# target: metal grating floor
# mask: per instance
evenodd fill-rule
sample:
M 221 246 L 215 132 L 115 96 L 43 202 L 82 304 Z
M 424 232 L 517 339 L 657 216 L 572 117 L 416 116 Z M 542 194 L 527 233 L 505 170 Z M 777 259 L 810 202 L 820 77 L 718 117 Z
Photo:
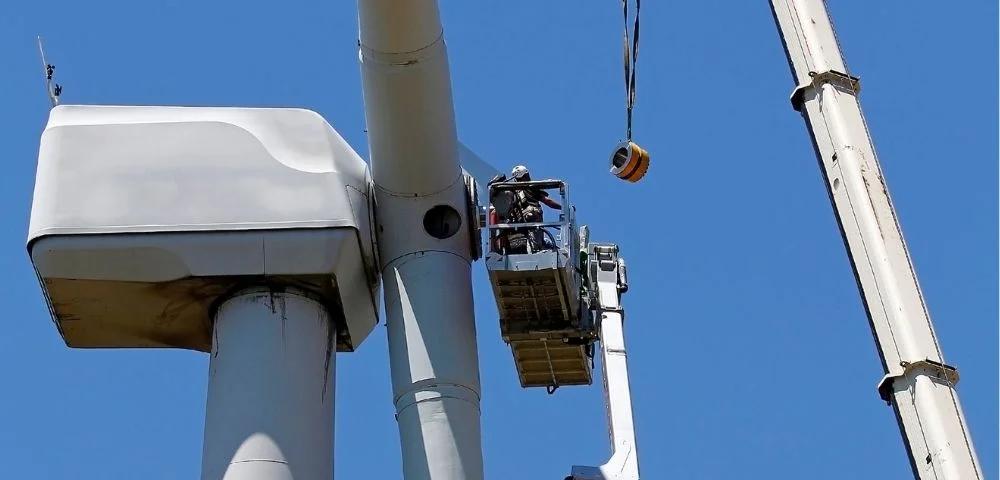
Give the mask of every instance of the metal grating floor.
M 578 339 L 593 338 L 594 331 L 580 328 L 579 292 L 571 296 L 565 269 L 543 268 L 535 270 L 495 270 L 490 273 L 500 315 L 501 331 L 505 342 L 510 345 L 522 387 L 553 387 L 571 385 L 590 385 L 592 381 L 592 367 L 587 345 L 582 345 Z

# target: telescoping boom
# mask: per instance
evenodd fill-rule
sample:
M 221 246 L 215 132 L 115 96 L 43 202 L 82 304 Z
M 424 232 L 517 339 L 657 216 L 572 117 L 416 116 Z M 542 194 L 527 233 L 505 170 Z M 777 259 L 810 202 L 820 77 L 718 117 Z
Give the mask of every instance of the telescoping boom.
M 771 0 L 771 7 L 796 84 L 791 97 L 792 107 L 801 113 L 806 121 L 866 309 L 886 374 L 877 386 L 883 400 L 893 406 L 906 445 L 914 475 L 919 480 L 971 480 L 983 477 L 955 388 L 958 378 L 957 370 L 945 363 L 894 211 L 857 96 L 860 82 L 848 72 L 823 0 Z
M 571 475 L 563 480 L 639 480 L 640 476 L 627 363 L 624 329 L 624 311 L 621 305 L 621 296 L 629 290 L 624 259 L 619 256 L 619 246 L 614 244 L 590 244 L 588 248 L 588 264 L 589 274 L 587 280 L 590 310 L 598 325 L 605 401 L 612 452 L 611 458 L 601 467 L 573 466 Z

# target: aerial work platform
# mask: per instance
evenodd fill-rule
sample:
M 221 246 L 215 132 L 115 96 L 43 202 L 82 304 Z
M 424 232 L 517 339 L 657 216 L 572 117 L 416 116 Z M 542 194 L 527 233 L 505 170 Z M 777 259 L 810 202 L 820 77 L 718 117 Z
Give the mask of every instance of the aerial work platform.
M 522 182 L 500 181 L 488 185 L 491 210 L 486 223 L 489 245 L 486 262 L 499 313 L 502 338 L 511 348 L 522 387 L 547 387 L 550 392 L 563 385 L 590 385 L 592 381 L 594 344 L 597 334 L 590 309 L 584 305 L 581 246 L 586 244 L 586 227 L 578 229 L 575 223 L 574 210 L 567 200 L 566 184 L 558 179 Z M 557 221 L 527 223 L 519 220 L 517 190 L 557 190 L 563 209 Z

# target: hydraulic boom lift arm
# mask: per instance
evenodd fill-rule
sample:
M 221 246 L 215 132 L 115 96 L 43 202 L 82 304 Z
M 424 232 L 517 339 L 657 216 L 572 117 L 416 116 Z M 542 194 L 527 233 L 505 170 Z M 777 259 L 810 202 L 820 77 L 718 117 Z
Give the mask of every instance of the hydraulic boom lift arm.
M 623 327 L 624 313 L 620 303 L 621 295 L 628 290 L 625 262 L 618 254 L 618 246 L 613 244 L 590 244 L 588 248 L 588 290 L 591 294 L 591 312 L 597 316 L 601 352 L 602 374 L 610 437 L 612 446 L 612 457 L 601 467 L 574 466 L 566 480 L 639 480 L 639 471 Z

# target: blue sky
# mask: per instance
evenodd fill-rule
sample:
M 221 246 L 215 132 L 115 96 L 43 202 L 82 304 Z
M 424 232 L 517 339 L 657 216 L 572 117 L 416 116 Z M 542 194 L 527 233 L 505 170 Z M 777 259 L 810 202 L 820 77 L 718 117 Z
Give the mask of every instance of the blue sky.
M 883 373 L 804 123 L 787 101 L 794 85 L 766 2 L 648 2 L 644 3 L 634 137 L 653 153 L 652 167 L 641 184 L 625 184 L 606 173 L 607 155 L 624 134 L 620 3 L 552 1 L 448 2 L 441 4 L 450 51 L 459 133 L 463 141 L 500 168 L 524 162 L 539 176 L 564 178 L 593 239 L 618 242 L 629 265 L 631 289 L 624 300 L 641 468 L 647 478 L 879 478 L 909 478 L 909 467 L 891 409 L 880 402 L 874 388 Z M 0 297 L 8 309 L 0 342 L 0 442 L 5 478 L 72 479 L 185 479 L 199 476 L 208 357 L 185 351 L 85 351 L 66 348 L 48 317 L 24 247 L 38 142 L 48 112 L 34 35 L 43 34 L 67 103 L 276 106 L 308 107 L 322 113 L 364 157 L 367 153 L 356 46 L 357 30 L 355 2 L 288 0 L 282 2 L 165 0 L 150 3 L 119 0 L 26 2 L 0 3 L 0 136 L 7 172 L 0 180 L 5 226 L 0 229 L 0 266 L 8 278 Z M 960 395 L 987 478 L 997 478 L 997 366 L 997 8 L 995 2 L 963 2 L 962 8 L 943 8 L 939 2 L 836 2 L 830 7 L 851 71 L 863 79 L 862 103 L 947 361 L 961 369 Z M 561 389 L 555 396 L 519 388 L 510 352 L 500 339 L 495 307 L 482 264 L 475 266 L 475 295 L 483 384 L 483 429 L 488 478 L 562 478 L 573 464 L 601 464 L 608 450 L 601 387 Z M 399 445 L 393 416 L 384 330 L 381 326 L 357 352 L 337 358 L 336 472 L 339 479 L 400 478 Z

